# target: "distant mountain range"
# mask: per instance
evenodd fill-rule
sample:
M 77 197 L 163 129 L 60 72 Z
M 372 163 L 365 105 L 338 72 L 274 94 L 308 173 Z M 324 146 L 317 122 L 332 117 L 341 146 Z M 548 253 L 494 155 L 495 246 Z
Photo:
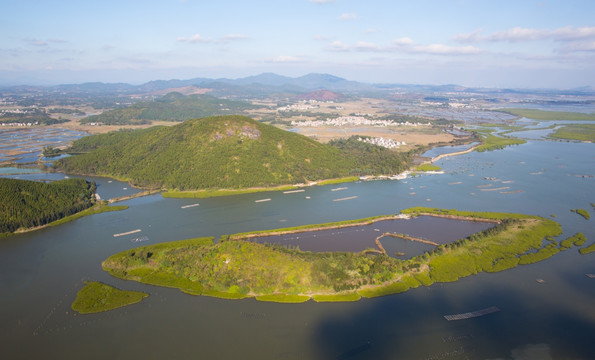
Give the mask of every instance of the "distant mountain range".
M 184 88 L 186 93 L 208 93 L 213 96 L 220 97 L 250 98 L 267 97 L 274 95 L 283 95 L 292 96 L 320 90 L 326 90 L 349 95 L 358 95 L 374 93 L 384 93 L 391 90 L 399 90 L 424 93 L 431 92 L 463 92 L 486 93 L 538 93 L 575 94 L 579 95 L 595 93 L 595 88 L 589 86 L 568 90 L 559 90 L 545 89 L 541 90 L 473 88 L 450 84 L 446 85 L 373 84 L 347 80 L 333 75 L 314 73 L 294 78 L 271 73 L 263 73 L 259 75 L 235 79 L 221 78 L 216 79 L 206 78 L 195 78 L 183 80 L 176 79 L 168 80 L 155 80 L 139 85 L 134 85 L 122 83 L 105 83 L 97 82 L 78 84 L 67 84 L 47 87 L 39 86 L 19 86 L 0 88 L 0 92 L 13 92 L 17 93 L 34 92 L 55 92 L 92 95 L 97 94 L 141 95 L 146 94 L 162 95 L 172 90 Z

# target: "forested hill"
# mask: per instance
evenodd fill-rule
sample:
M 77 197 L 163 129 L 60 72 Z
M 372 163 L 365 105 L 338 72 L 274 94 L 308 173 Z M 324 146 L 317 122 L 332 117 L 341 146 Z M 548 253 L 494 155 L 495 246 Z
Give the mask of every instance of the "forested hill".
M 405 169 L 409 156 L 360 142 L 353 143 L 348 152 L 336 147 L 320 143 L 307 137 L 258 122 L 243 116 L 217 116 L 206 118 L 190 120 L 171 127 L 154 127 L 142 130 L 116 132 L 86 137 L 76 141 L 68 151 L 81 154 L 62 159 L 54 163 L 55 168 L 68 172 L 109 176 L 128 180 L 134 185 L 147 188 L 160 188 L 186 190 L 211 189 L 232 189 L 290 184 L 362 174 L 395 174 Z M 375 162 L 382 159 L 380 168 Z M 373 155 L 366 161 L 366 153 Z
M 10 233 L 20 228 L 30 228 L 40 226 L 84 210 L 94 204 L 96 185 L 83 179 L 69 179 L 48 183 L 14 179 L 0 178 L 0 233 Z
M 191 119 L 216 115 L 237 114 L 247 110 L 256 108 L 256 106 L 246 102 L 229 100 L 217 98 L 209 95 L 190 95 L 186 96 L 180 93 L 172 92 L 154 101 L 142 102 L 133 105 L 129 107 L 107 111 L 99 115 L 93 115 L 81 120 L 81 123 L 87 123 L 98 122 L 108 125 L 116 125 L 147 124 L 154 120 L 171 121 L 183 121 Z

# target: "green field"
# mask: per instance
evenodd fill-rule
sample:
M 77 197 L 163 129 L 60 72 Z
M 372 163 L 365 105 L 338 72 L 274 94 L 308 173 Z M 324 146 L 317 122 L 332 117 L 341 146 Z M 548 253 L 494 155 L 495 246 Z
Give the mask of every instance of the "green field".
M 296 189 L 298 188 L 294 186 L 278 186 L 280 187 L 260 188 L 247 189 L 235 190 L 225 190 L 221 189 L 188 191 L 170 191 L 162 192 L 162 196 L 166 198 L 205 198 L 227 196 L 272 191 L 284 191 Z
M 438 166 L 430 163 L 426 163 L 418 166 L 417 166 L 415 170 L 418 171 L 424 172 L 429 171 L 437 171 L 441 170 L 441 167 Z
M 149 295 L 142 292 L 120 290 L 111 286 L 98 282 L 86 282 L 84 287 L 78 292 L 75 300 L 72 305 L 72 309 L 82 314 L 88 314 L 102 312 L 111 310 L 139 302 Z
M 546 111 L 534 109 L 512 108 L 507 108 L 503 109 L 499 109 L 498 111 L 507 113 L 521 117 L 525 117 L 530 119 L 539 120 L 543 120 L 547 121 L 552 120 L 595 120 L 595 113 L 562 112 L 554 111 Z
M 475 151 L 482 152 L 486 151 L 490 151 L 504 148 L 511 145 L 517 145 L 526 143 L 526 140 L 504 137 L 497 136 L 490 134 L 486 134 L 483 139 L 483 143 L 477 147 L 476 147 Z
M 216 245 L 211 238 L 200 238 L 159 244 L 128 250 L 110 257 L 101 264 L 105 271 L 119 278 L 157 285 L 178 288 L 191 294 L 234 299 L 253 297 L 263 301 L 300 302 L 313 298 L 317 301 L 357 301 L 360 296 L 372 297 L 398 293 L 420 286 L 429 286 L 435 282 L 447 282 L 481 272 L 495 272 L 545 259 L 560 251 L 560 246 L 552 241 L 544 248 L 543 239 L 561 235 L 561 226 L 552 220 L 528 215 L 482 212 L 481 213 L 429 208 L 413 208 L 402 212 L 413 216 L 428 214 L 457 218 L 489 219 L 499 222 L 493 227 L 450 244 L 438 246 L 431 252 L 406 260 L 400 260 L 381 254 L 333 252 L 319 253 L 304 252 L 296 248 L 250 242 L 241 240 L 254 233 L 236 234 L 222 237 Z M 381 217 L 265 231 L 262 235 L 292 231 L 325 228 L 365 223 Z M 582 240 L 578 234 L 564 243 L 578 245 Z
M 595 124 L 571 124 L 560 128 L 550 135 L 551 138 L 572 140 L 585 141 L 595 142 Z

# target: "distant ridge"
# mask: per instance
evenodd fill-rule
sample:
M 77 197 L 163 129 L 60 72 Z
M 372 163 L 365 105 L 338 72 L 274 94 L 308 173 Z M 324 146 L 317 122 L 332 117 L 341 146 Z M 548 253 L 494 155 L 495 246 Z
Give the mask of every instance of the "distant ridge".
M 319 90 L 326 90 L 349 94 L 375 93 L 393 90 L 423 92 L 465 92 L 488 93 L 492 92 L 520 94 L 547 94 L 553 92 L 559 95 L 590 94 L 595 93 L 595 89 L 592 85 L 563 90 L 559 89 L 532 89 L 476 88 L 453 84 L 435 85 L 388 83 L 368 83 L 348 80 L 334 75 L 322 73 L 312 73 L 297 77 L 290 77 L 268 72 L 259 74 L 236 79 L 199 77 L 187 79 L 153 80 L 140 85 L 134 85 L 122 83 L 109 83 L 93 82 L 78 84 L 66 84 L 51 86 L 29 86 L 25 85 L 0 87 L 1 92 L 7 90 L 16 92 L 57 91 L 74 94 L 89 94 L 108 93 L 120 95 L 125 94 L 149 94 L 158 92 L 168 89 L 192 87 L 203 89 L 208 89 L 210 94 L 217 97 L 265 97 L 277 94 L 301 94 Z
M 307 100 L 328 101 L 335 101 L 344 99 L 346 97 L 343 95 L 332 91 L 326 90 L 317 90 L 313 91 L 303 94 L 297 95 L 296 98 L 298 100 Z

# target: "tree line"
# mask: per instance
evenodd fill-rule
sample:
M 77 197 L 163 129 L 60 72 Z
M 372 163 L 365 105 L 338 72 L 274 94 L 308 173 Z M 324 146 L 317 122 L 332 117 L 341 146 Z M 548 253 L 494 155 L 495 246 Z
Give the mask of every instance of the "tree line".
M 23 228 L 30 228 L 41 226 L 91 207 L 94 203 L 95 199 L 96 184 L 82 179 L 67 179 L 48 183 L 4 178 L 0 178 L 0 233 L 10 233 Z

